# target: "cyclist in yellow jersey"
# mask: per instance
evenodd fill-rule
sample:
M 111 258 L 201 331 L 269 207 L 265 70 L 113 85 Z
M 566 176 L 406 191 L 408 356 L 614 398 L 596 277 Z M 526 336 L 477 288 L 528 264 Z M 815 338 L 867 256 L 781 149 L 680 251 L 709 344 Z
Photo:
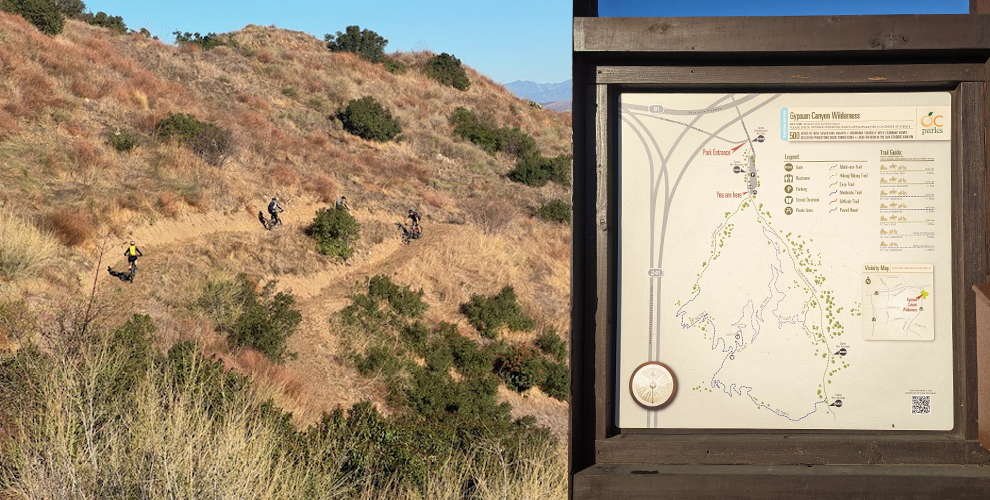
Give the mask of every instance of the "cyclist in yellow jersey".
M 128 281 L 133 282 L 136 271 L 136 260 L 143 255 L 142 251 L 137 247 L 134 241 L 131 241 L 124 253 L 124 255 L 127 259 L 129 264 L 129 273 L 115 272 L 109 265 L 107 269 L 111 275 L 120 279 L 123 281 Z

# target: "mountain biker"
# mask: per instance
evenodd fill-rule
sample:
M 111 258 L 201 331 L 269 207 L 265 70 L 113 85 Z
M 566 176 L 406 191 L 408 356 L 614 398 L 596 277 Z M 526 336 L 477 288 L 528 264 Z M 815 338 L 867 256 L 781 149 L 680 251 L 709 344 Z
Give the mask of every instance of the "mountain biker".
M 129 265 L 132 270 L 135 268 L 138 257 L 143 257 L 143 253 L 141 251 L 136 245 L 134 241 L 131 241 L 129 247 L 125 250 L 124 255 L 127 257 Z
M 419 226 L 420 221 L 421 217 L 417 212 L 410 208 L 408 212 L 407 218 L 411 220 L 412 226 Z
M 347 196 L 341 196 L 336 202 L 335 208 L 339 210 L 342 209 L 349 210 L 350 208 L 347 202 L 346 197 Z
M 124 255 L 128 259 L 129 267 L 129 273 L 118 272 L 114 271 L 109 265 L 107 268 L 109 274 L 123 281 L 128 281 L 133 282 L 136 271 L 136 261 L 139 257 L 143 257 L 143 253 L 136 245 L 134 241 L 131 241 L 127 249 L 125 250 Z
M 268 206 L 268 211 L 270 215 L 271 219 L 271 227 L 281 224 L 280 218 L 277 214 L 284 211 L 280 204 L 278 202 L 277 197 L 273 197 L 270 202 Z

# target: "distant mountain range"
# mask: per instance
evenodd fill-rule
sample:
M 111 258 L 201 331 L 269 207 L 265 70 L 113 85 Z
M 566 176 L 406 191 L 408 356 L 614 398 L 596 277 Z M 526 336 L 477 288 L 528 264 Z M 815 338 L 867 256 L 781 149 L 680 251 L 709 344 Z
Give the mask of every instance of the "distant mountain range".
M 530 81 L 516 81 L 506 84 L 505 87 L 515 95 L 521 98 L 531 100 L 538 103 L 543 104 L 552 109 L 560 111 L 569 111 L 572 98 L 572 79 L 557 83 L 538 83 Z

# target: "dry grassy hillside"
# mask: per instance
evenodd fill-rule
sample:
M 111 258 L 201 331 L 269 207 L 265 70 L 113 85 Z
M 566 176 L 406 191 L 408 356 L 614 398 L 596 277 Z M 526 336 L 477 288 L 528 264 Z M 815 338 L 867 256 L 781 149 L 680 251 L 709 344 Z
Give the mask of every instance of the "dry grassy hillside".
M 231 35 L 236 44 L 202 52 L 193 45 L 178 48 L 137 35 L 116 35 L 104 29 L 69 20 L 61 36 L 47 37 L 17 15 L 0 15 L 0 218 L 22 224 L 7 241 L 22 239 L 28 265 L 0 275 L 0 341 L 10 349 L 23 340 L 24 325 L 44 320 L 87 294 L 97 274 L 96 298 L 108 305 L 105 322 L 121 321 L 134 311 L 154 317 L 162 344 L 191 339 L 235 369 L 255 375 L 255 382 L 305 425 L 325 410 L 367 399 L 381 403 L 385 392 L 377 380 L 361 378 L 343 356 L 335 313 L 376 273 L 424 290 L 430 319 L 456 322 L 463 335 L 478 338 L 457 308 L 474 293 L 490 294 L 511 283 L 539 326 L 568 330 L 570 228 L 534 218 L 535 209 L 552 198 L 570 199 L 566 189 L 554 184 L 533 189 L 504 178 L 515 158 L 490 154 L 454 136 L 448 118 L 459 105 L 494 117 L 499 125 L 516 126 L 533 136 L 546 156 L 570 152 L 569 115 L 536 109 L 470 68 L 471 88 L 465 92 L 437 84 L 419 71 L 431 53 L 395 54 L 410 70 L 397 76 L 350 53 L 331 53 L 311 34 L 251 25 Z M 288 346 L 299 358 L 274 366 L 257 353 L 231 350 L 209 320 L 191 306 L 208 278 L 242 273 L 264 280 L 277 279 L 279 290 L 291 290 L 298 298 L 304 321 Z M 363 229 L 355 256 L 344 264 L 317 254 L 313 241 L 303 233 L 314 212 L 346 194 Z M 183 145 L 155 140 L 155 125 L 170 113 L 187 113 L 232 131 L 234 154 L 220 166 L 212 166 Z M 402 141 L 375 144 L 346 133 L 331 116 L 350 100 L 368 95 L 383 103 L 403 125 Z M 533 391 L 520 396 L 503 389 L 503 399 L 563 433 L 567 406 Z M 101 267 L 123 265 L 121 243 L 134 238 L 146 255 L 134 285 L 109 278 Z M 423 215 L 425 239 L 402 246 L 394 225 L 412 207 Z M 283 200 L 285 227 L 268 233 L 258 224 L 257 213 L 274 194 Z M 138 134 L 140 145 L 131 152 L 119 152 L 107 143 L 114 131 Z

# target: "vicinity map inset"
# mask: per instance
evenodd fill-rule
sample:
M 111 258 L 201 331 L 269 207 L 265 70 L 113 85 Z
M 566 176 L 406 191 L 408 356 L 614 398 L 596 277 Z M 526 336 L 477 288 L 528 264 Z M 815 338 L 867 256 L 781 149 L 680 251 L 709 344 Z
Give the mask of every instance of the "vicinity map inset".
M 952 379 L 950 205 L 951 101 L 948 93 L 826 94 L 623 94 L 620 98 L 620 273 L 617 417 L 621 428 L 724 428 L 950 430 L 953 422 Z M 677 377 L 676 393 L 658 410 L 634 399 L 629 387 L 635 369 L 651 362 L 664 364 Z

